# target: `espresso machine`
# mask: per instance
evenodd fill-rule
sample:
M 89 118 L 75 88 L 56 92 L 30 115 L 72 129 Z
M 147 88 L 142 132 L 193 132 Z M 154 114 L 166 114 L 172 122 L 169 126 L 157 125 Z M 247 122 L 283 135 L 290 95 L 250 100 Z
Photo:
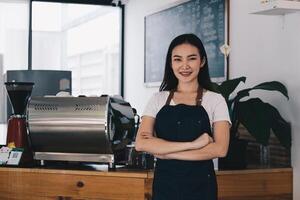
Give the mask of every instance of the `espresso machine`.
M 6 82 L 5 84 L 9 99 L 13 110 L 13 114 L 9 117 L 7 129 L 7 146 L 12 147 L 22 148 L 24 149 L 21 161 L 21 164 L 29 164 L 32 160 L 32 154 L 29 148 L 26 125 L 26 107 L 32 91 L 34 83 L 30 82 Z
M 59 97 L 55 96 L 49 97 L 32 97 L 28 104 L 27 112 L 28 134 L 30 141 L 34 160 L 41 164 L 46 166 L 52 162 L 61 163 L 59 162 L 76 163 L 99 163 L 108 164 L 110 168 L 115 168 L 115 164 L 124 164 L 127 162 L 126 153 L 127 145 L 131 143 L 135 137 L 134 118 L 133 110 L 129 103 L 120 98 L 112 97 L 107 95 L 103 95 L 99 97 Z

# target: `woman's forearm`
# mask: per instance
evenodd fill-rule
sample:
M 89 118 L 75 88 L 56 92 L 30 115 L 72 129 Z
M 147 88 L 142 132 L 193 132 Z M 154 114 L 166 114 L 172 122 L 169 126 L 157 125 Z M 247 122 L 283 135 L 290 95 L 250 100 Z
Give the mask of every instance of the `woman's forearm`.
M 169 141 L 155 137 L 147 135 L 143 136 L 142 132 L 138 138 L 137 137 L 136 144 L 136 150 L 139 151 L 143 151 L 148 152 L 152 154 L 167 154 L 185 151 L 197 149 L 201 148 L 205 146 L 210 142 L 211 142 L 211 137 L 207 134 L 206 133 L 201 136 L 193 141 L 189 142 L 179 142 Z
M 190 150 L 177 152 L 168 154 L 156 155 L 158 158 L 167 159 L 187 160 L 193 161 L 200 160 L 208 160 L 220 157 L 222 157 L 226 156 L 227 151 L 220 147 L 220 145 L 214 142 L 213 142 L 200 149 Z
M 135 147 L 137 151 L 143 151 L 148 152 L 152 154 L 168 154 L 182 151 L 191 150 L 193 149 L 192 142 L 176 142 L 168 141 L 158 138 L 154 137 L 150 137 L 152 138 L 144 139 L 141 141 L 136 142 L 136 147 Z

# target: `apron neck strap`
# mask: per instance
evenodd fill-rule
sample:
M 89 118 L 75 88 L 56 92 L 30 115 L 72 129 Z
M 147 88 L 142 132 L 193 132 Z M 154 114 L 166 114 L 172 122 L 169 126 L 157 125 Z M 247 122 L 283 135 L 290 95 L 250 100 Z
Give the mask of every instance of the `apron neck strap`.
M 202 102 L 203 92 L 203 88 L 199 86 L 197 93 L 196 101 L 196 105 L 199 106 L 200 106 Z M 171 89 L 173 90 L 170 90 L 170 92 L 165 104 L 166 105 L 170 105 L 170 103 L 174 95 L 175 89 Z
M 196 105 L 199 106 L 201 106 L 203 94 L 203 89 L 200 85 L 197 92 L 196 103 Z
M 166 105 L 170 105 L 170 103 L 174 95 L 175 89 L 171 89 L 173 90 L 170 90 L 170 92 L 165 104 Z

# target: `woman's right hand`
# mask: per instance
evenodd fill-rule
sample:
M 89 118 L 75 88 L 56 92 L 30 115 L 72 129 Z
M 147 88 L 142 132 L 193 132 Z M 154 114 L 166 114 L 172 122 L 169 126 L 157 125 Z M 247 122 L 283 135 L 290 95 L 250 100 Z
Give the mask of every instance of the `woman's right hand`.
M 192 142 L 192 149 L 199 149 L 213 142 L 213 138 L 211 136 L 210 137 L 208 133 L 203 133 L 203 134 L 194 140 Z

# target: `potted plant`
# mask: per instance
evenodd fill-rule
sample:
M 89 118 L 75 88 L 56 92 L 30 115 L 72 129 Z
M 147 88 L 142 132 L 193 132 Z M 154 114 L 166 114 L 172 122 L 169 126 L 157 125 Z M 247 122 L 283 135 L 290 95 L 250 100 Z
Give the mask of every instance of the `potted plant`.
M 230 131 L 230 141 L 229 150 L 227 156 L 224 158 L 219 159 L 219 169 L 241 169 L 246 167 L 246 149 L 247 141 L 240 139 L 238 129 L 241 123 L 246 128 L 250 135 L 254 137 L 257 142 L 264 146 L 268 145 L 271 132 L 277 137 L 281 145 L 288 149 L 291 147 L 291 127 L 290 123 L 283 119 L 283 118 L 275 107 L 268 103 L 264 102 L 259 97 L 250 98 L 250 92 L 254 90 L 260 90 L 277 91 L 289 99 L 286 87 L 281 83 L 277 81 L 265 82 L 257 85 L 251 88 L 248 88 L 241 90 L 234 94 L 233 93 L 239 84 L 246 81 L 246 76 L 224 81 L 220 85 L 213 83 L 212 88 L 215 91 L 221 94 L 225 99 L 227 103 L 232 124 Z

